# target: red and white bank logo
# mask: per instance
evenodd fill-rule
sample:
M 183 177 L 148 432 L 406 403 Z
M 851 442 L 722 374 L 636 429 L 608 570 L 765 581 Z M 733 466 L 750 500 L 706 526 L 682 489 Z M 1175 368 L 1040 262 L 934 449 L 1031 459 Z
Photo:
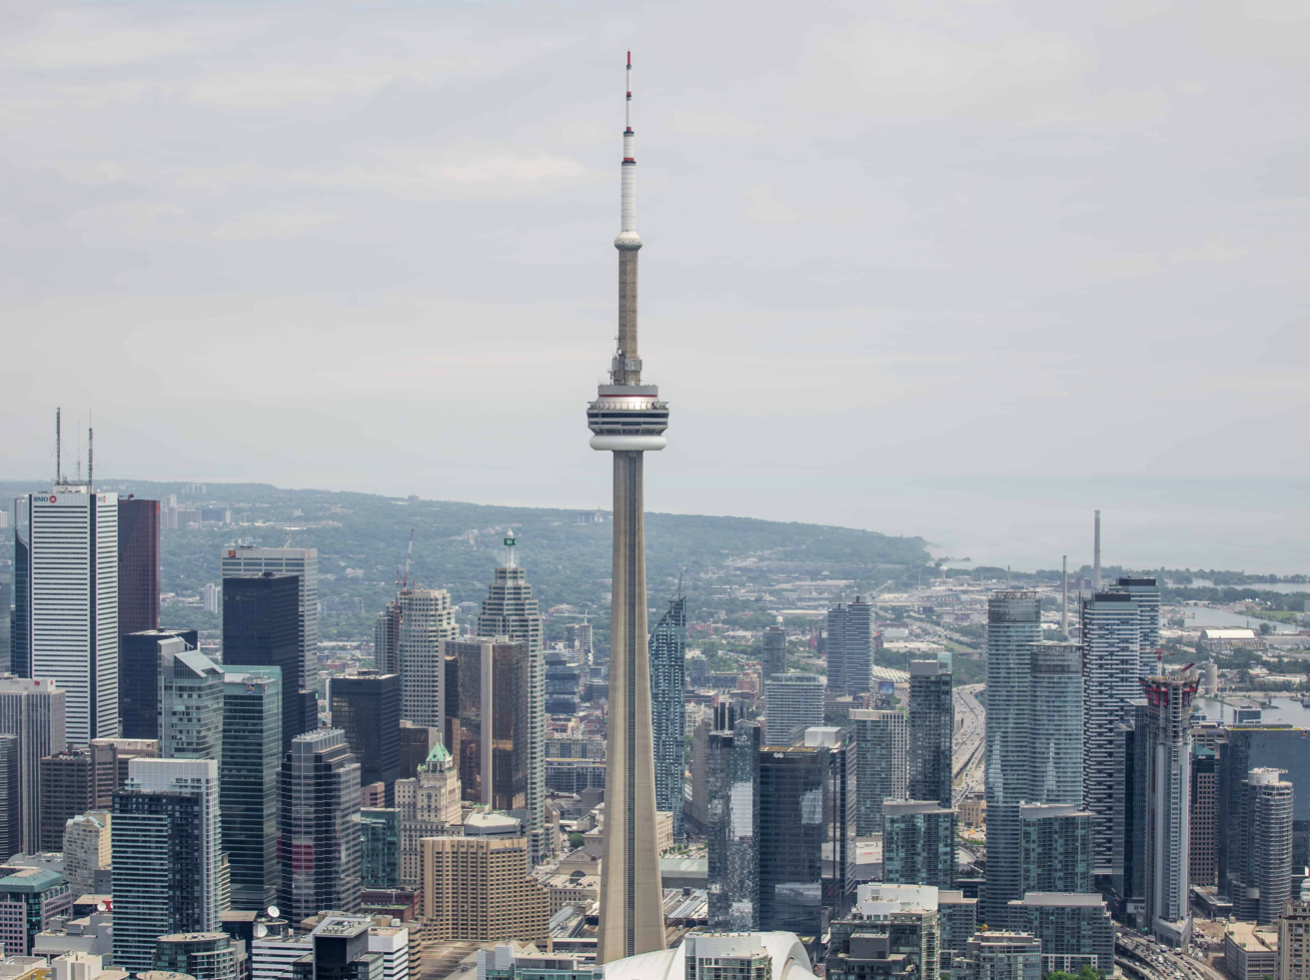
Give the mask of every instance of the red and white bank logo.
M 55 495 L 51 495 L 48 499 L 49 504 L 50 503 L 55 503 L 57 499 Z

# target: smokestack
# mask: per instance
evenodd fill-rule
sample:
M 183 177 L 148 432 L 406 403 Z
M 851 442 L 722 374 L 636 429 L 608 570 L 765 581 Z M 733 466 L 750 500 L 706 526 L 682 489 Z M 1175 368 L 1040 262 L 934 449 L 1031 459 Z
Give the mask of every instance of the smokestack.
M 1092 587 L 1094 592 L 1099 592 L 1101 588 L 1101 513 L 1099 509 L 1095 511 L 1094 524 L 1094 555 L 1092 575 Z
M 1062 557 L 1062 598 L 1061 621 L 1061 631 L 1067 640 L 1068 634 L 1067 628 L 1068 610 L 1068 585 L 1067 562 L 1067 554 Z

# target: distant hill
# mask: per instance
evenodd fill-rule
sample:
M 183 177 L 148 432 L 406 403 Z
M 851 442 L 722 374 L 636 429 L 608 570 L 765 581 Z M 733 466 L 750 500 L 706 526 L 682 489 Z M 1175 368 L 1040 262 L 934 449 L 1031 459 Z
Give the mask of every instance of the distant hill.
M 397 567 L 403 564 L 411 527 L 415 530 L 411 576 L 419 586 L 449 588 L 454 602 L 481 601 L 495 566 L 503 561 L 505 532 L 512 529 L 518 541 L 517 556 L 545 609 L 565 602 L 595 613 L 601 633 L 606 625 L 611 538 L 610 514 L 574 510 L 493 506 L 343 492 L 283 489 L 263 484 L 190 484 L 108 479 L 99 488 L 161 500 L 176 494 L 180 506 L 228 508 L 243 526 L 203 527 L 165 531 L 162 536 L 162 587 L 165 592 L 190 593 L 219 578 L 219 549 L 240 539 L 262 546 L 294 545 L 319 549 L 324 638 L 371 635 L 372 617 L 394 592 Z M 853 580 L 864 588 L 931 562 L 922 537 L 895 537 L 857 529 L 730 517 L 648 513 L 647 518 L 648 586 L 653 609 L 675 592 L 680 573 L 693 617 L 706 610 L 765 611 L 762 604 L 724 595 L 732 585 L 747 591 L 781 581 L 826 577 Z M 0 500 L 46 488 L 34 482 L 0 482 Z M 12 557 L 12 531 L 4 534 L 3 558 Z M 363 612 L 349 609 L 358 598 Z

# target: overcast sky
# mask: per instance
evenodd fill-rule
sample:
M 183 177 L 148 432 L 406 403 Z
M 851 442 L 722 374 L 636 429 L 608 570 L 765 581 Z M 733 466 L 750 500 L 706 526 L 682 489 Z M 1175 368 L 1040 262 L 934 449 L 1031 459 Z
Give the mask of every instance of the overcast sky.
M 607 500 L 609 467 L 587 448 L 584 405 L 607 366 L 614 335 L 623 51 L 634 49 L 643 360 L 673 408 L 669 449 L 650 461 L 649 508 L 790 518 L 930 534 L 902 516 L 861 511 L 861 488 L 894 479 L 1255 475 L 1283 487 L 1307 478 L 1307 321 L 1310 5 L 1303 0 L 1035 2 L 668 3 L 37 3 L 7 0 L 0 63 L 3 477 L 51 476 L 54 405 L 78 424 L 94 408 L 100 473 L 143 478 L 237 480 L 496 502 L 585 505 Z

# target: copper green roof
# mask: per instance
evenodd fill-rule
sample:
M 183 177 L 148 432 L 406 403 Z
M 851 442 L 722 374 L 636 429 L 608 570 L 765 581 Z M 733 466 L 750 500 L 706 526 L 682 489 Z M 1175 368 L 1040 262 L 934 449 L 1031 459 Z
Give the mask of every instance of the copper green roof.
M 429 753 L 421 768 L 431 772 L 433 767 L 438 769 L 451 758 L 450 754 L 442 742 L 439 740 Z

